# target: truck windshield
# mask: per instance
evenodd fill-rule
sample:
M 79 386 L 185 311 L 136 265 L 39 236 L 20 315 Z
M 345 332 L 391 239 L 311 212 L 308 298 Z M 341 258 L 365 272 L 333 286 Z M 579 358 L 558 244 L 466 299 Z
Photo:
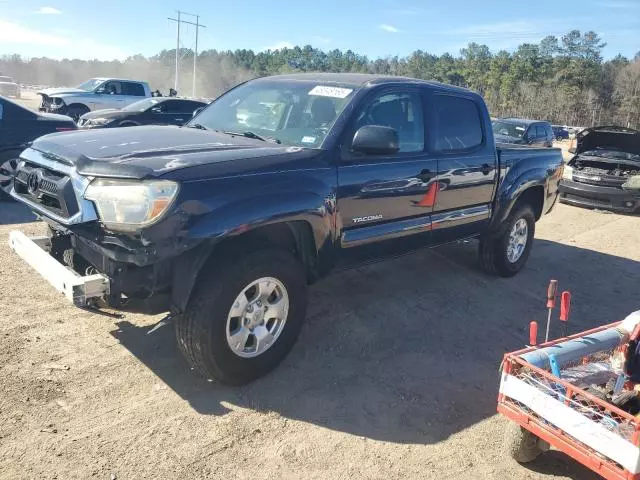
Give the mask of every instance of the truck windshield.
M 135 102 L 121 109 L 124 111 L 143 112 L 154 105 L 159 104 L 160 100 L 154 98 L 146 99 Z
M 212 103 L 187 125 L 206 129 L 243 134 L 248 132 L 279 141 L 281 144 L 310 148 L 319 148 L 337 118 L 353 97 L 356 87 L 352 85 L 334 84 L 328 85 L 321 82 L 276 80 L 265 81 L 249 82 L 227 92 Z
M 82 83 L 75 88 L 77 88 L 81 90 L 89 91 L 93 91 L 97 86 L 101 84 L 105 80 L 97 79 L 91 79 Z
M 522 138 L 526 129 L 524 126 L 517 124 L 509 123 L 500 121 L 496 121 L 492 123 L 493 127 L 493 133 L 506 136 L 517 138 Z

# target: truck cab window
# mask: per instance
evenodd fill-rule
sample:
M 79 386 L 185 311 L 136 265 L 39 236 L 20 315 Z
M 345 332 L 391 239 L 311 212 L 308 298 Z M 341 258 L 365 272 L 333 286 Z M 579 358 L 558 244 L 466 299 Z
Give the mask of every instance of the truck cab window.
M 420 95 L 411 93 L 383 93 L 366 104 L 360 112 L 357 118 L 354 133 L 361 127 L 367 125 L 377 125 L 391 127 L 398 132 L 400 152 L 414 152 L 423 151 L 425 147 L 425 139 L 424 118 L 421 99 Z
M 117 95 L 121 95 L 122 93 L 122 87 L 120 82 L 110 81 L 104 84 L 101 88 L 104 89 L 104 93 L 108 94 Z
M 441 152 L 448 152 L 460 150 L 467 150 L 481 145 L 483 141 L 482 121 L 476 104 L 471 100 L 465 98 L 448 95 L 435 95 L 433 103 L 436 117 L 435 150 Z
M 129 82 L 123 82 L 122 85 L 122 95 L 136 96 L 145 97 L 145 92 L 144 88 L 141 84 L 137 83 Z

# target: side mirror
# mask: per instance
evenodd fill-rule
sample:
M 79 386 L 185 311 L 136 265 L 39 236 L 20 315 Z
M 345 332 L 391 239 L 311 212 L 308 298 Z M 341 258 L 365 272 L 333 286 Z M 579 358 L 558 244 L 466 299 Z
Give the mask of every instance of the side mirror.
M 197 116 L 205 107 L 199 107 L 193 111 L 192 116 L 193 117 Z
M 151 110 L 151 112 L 155 114 L 162 113 L 162 111 L 160 107 L 153 107 Z
M 96 89 L 95 92 L 97 94 L 102 94 L 106 93 L 104 88 L 100 87 L 101 88 Z
M 352 150 L 358 152 L 370 155 L 377 155 L 394 154 L 399 151 L 399 139 L 397 130 L 389 127 L 376 125 L 365 125 L 355 133 L 352 144 Z

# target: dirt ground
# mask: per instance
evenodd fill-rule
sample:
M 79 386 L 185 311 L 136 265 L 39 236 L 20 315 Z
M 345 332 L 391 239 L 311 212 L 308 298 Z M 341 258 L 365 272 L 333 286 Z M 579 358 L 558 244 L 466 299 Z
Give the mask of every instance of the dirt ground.
M 478 269 L 473 242 L 448 246 L 333 276 L 311 288 L 308 318 L 295 349 L 275 372 L 247 387 L 231 388 L 205 382 L 190 371 L 176 349 L 171 326 L 147 333 L 160 318 L 130 313 L 118 320 L 73 308 L 7 247 L 8 232 L 16 228 L 33 235 L 44 229 L 16 204 L 0 202 L 0 479 L 173 479 L 177 478 L 264 479 L 282 478 L 319 479 L 595 479 L 585 468 L 557 452 L 549 452 L 525 468 L 504 457 L 500 449 L 504 420 L 495 415 L 499 363 L 504 352 L 523 346 L 529 320 L 545 320 L 544 294 L 549 277 L 558 278 L 561 289 L 570 289 L 574 296 L 572 329 L 576 331 L 616 320 L 640 308 L 640 219 L 561 205 L 538 224 L 534 249 L 527 268 L 512 280 L 488 277 Z

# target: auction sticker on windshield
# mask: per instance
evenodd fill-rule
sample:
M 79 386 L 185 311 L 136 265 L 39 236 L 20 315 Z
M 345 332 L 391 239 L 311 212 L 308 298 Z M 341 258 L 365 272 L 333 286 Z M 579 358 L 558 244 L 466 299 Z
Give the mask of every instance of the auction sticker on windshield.
M 345 98 L 354 90 L 352 89 L 339 87 L 321 86 L 315 86 L 309 93 L 309 95 L 323 96 L 327 97 L 338 98 Z

